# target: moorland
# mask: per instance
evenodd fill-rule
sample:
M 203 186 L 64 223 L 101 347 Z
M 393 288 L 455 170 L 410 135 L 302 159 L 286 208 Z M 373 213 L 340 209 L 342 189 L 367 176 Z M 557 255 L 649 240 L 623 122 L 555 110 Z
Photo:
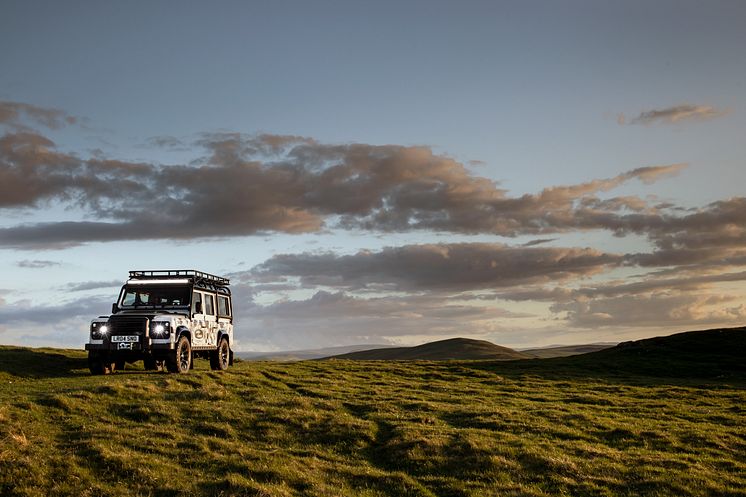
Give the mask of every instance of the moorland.
M 83 351 L 0 347 L 0 496 L 181 496 L 192 495 L 301 496 L 478 496 L 489 495 L 526 496 L 582 495 L 593 496 L 746 496 L 746 329 L 731 329 L 689 333 L 622 344 L 606 350 L 564 358 L 503 361 L 364 361 L 238 362 L 226 372 L 212 372 L 203 360 L 187 375 L 146 372 L 136 364 L 110 376 L 89 376 Z

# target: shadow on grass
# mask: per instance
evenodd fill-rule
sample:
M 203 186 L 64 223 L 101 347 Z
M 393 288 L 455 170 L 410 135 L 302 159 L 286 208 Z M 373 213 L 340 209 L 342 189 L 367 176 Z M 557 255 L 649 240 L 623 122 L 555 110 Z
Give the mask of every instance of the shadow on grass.
M 0 347 L 0 373 L 7 373 L 16 377 L 35 378 L 67 377 L 89 375 L 86 354 L 81 351 L 57 351 L 53 349 L 36 349 L 12 347 Z
M 533 377 L 556 382 L 585 380 L 591 380 L 609 384 L 628 385 L 724 385 L 746 388 L 746 372 L 738 365 L 730 369 L 717 362 L 707 363 L 691 361 L 671 361 L 664 358 L 651 358 L 650 361 L 615 363 L 598 363 L 588 360 L 568 361 L 564 357 L 563 360 L 555 359 L 543 359 L 502 362 L 477 362 L 453 364 L 453 368 L 462 374 L 469 375 L 468 369 L 483 374 L 487 372 L 512 380 L 529 379 Z

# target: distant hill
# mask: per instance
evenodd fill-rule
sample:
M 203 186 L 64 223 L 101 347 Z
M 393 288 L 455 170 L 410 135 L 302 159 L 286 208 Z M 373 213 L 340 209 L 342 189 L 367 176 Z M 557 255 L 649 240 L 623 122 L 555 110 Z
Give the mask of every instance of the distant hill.
M 334 355 L 373 349 L 380 349 L 394 346 L 384 345 L 386 344 L 357 344 L 359 345 L 342 346 L 313 349 L 266 352 L 236 352 L 236 356 L 244 360 L 253 361 L 294 361 L 318 359 Z
M 520 350 L 523 353 L 535 358 L 548 358 L 565 357 L 599 351 L 614 347 L 617 343 L 596 343 L 592 344 L 577 345 L 563 346 L 554 346 Z
M 325 358 L 329 359 L 364 360 L 500 360 L 510 360 L 531 358 L 531 356 L 506 347 L 499 346 L 487 341 L 462 338 L 454 338 L 428 343 L 413 347 L 403 347 L 376 349 L 360 351 L 336 355 Z
M 689 376 L 712 377 L 737 375 L 742 376 L 746 373 L 746 327 L 738 328 L 716 329 L 678 333 L 673 335 L 620 343 L 615 347 L 593 353 L 567 358 L 584 363 L 593 362 L 606 364 L 622 371 L 646 374 L 685 377 Z
M 594 352 L 566 357 L 538 359 L 508 363 L 496 363 L 484 367 L 501 373 L 510 371 L 512 373 L 550 375 L 558 378 L 583 376 L 614 377 L 644 376 L 674 378 L 746 379 L 746 327 L 695 331 L 621 343 L 614 347 Z

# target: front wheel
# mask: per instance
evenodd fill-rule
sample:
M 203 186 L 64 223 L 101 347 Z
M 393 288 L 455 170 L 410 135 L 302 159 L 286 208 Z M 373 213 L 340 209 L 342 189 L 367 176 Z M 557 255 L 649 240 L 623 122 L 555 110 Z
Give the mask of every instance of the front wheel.
M 179 339 L 177 343 L 174 351 L 170 353 L 166 361 L 167 370 L 171 373 L 187 373 L 191 367 L 192 357 L 191 346 L 187 337 L 182 335 Z
M 212 370 L 225 370 L 228 368 L 230 360 L 230 349 L 228 341 L 224 338 L 220 340 L 220 341 L 216 350 L 210 353 L 210 365 Z
M 150 371 L 161 371 L 163 368 L 163 359 L 157 359 L 149 355 L 144 358 L 144 366 L 145 370 Z
M 116 364 L 107 357 L 94 351 L 89 351 L 88 358 L 88 363 L 89 369 L 92 375 L 104 375 L 113 373 L 116 368 Z

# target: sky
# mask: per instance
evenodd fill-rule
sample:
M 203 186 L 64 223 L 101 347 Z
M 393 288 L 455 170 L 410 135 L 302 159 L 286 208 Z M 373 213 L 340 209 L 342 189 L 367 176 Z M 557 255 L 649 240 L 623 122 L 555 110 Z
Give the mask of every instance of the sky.
M 196 269 L 232 278 L 237 350 L 271 351 L 359 344 L 414 344 L 460 336 L 516 347 L 622 341 L 689 330 L 743 325 L 746 320 L 746 153 L 746 4 L 738 1 L 304 2 L 52 2 L 8 0 L 0 8 L 0 294 L 0 344 L 83 348 L 91 318 L 107 313 L 130 269 Z

